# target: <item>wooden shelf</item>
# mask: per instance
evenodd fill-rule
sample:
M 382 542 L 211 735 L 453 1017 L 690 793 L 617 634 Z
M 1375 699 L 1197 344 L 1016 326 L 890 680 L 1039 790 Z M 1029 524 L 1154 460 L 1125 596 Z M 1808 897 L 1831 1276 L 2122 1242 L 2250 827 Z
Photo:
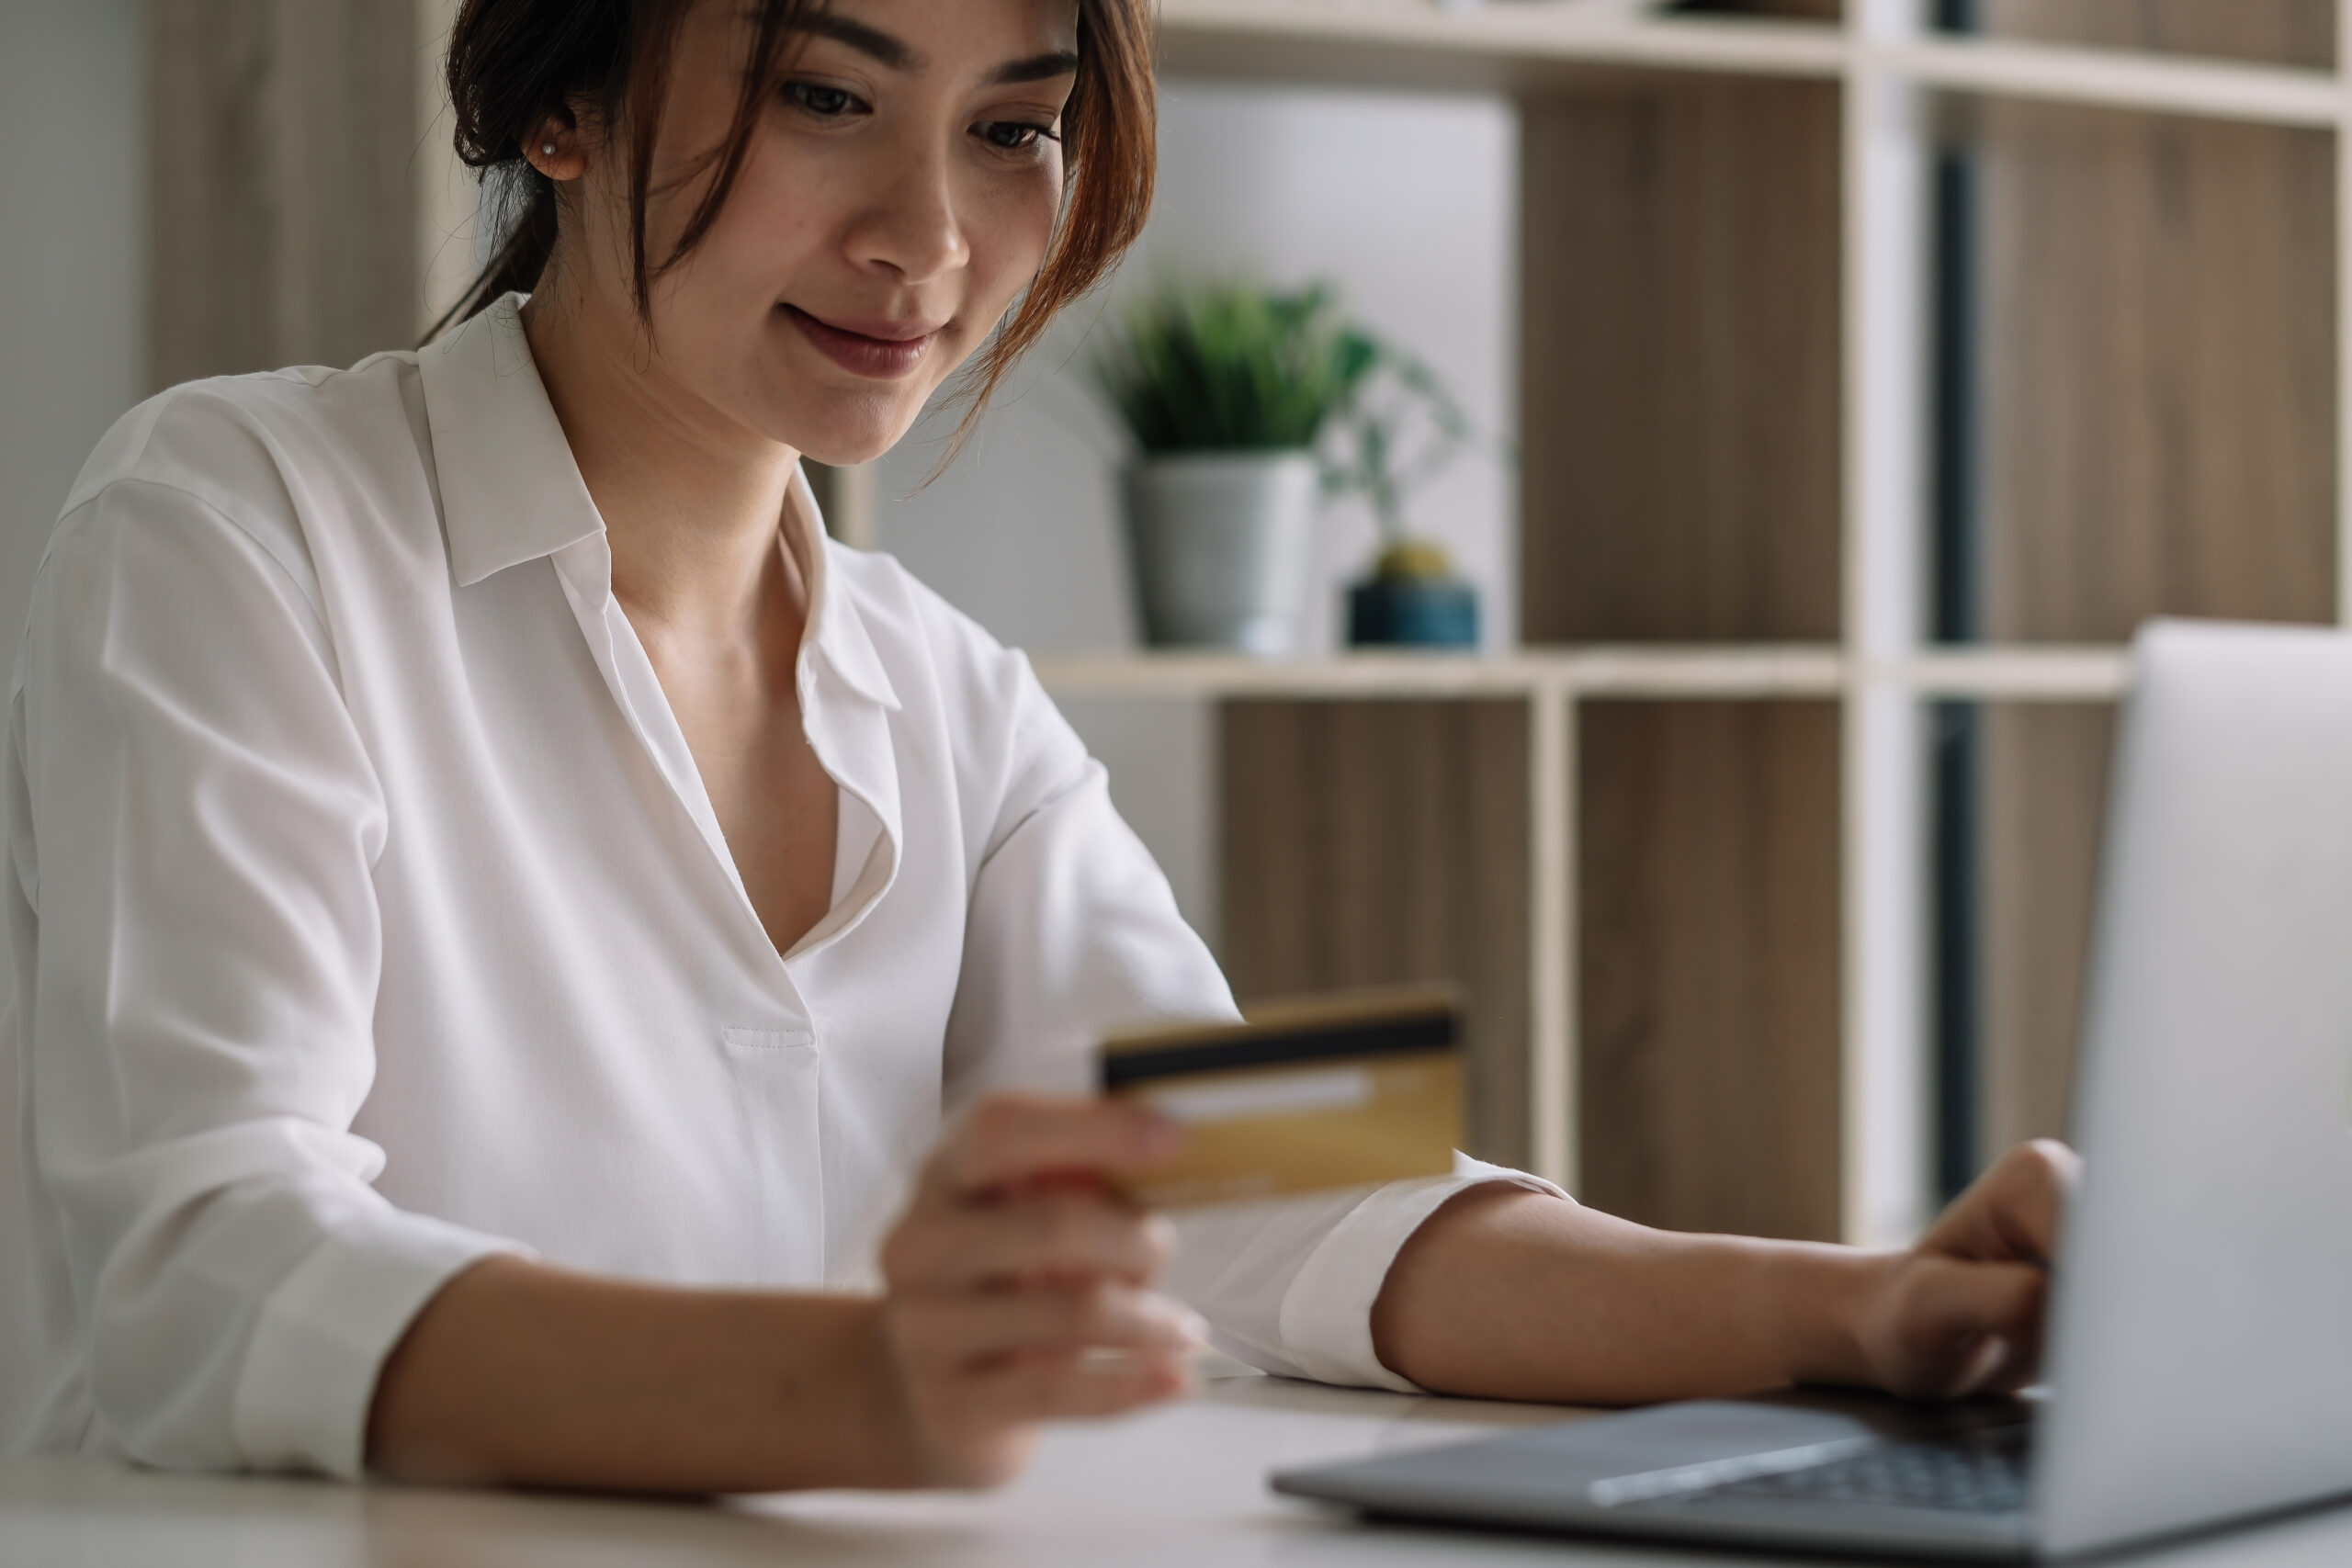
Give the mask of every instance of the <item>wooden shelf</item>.
M 2122 649 L 2054 648 L 1995 648 L 1925 652 L 1899 663 L 1881 667 L 1880 676 L 1928 697 L 2018 701 L 2075 701 L 2113 700 L 2123 695 L 2129 678 L 2129 653 Z
M 1611 70 L 1657 69 L 1832 78 L 1845 70 L 1849 50 L 1842 29 L 1819 24 L 1736 19 L 1623 22 L 1600 19 L 1575 7 L 1518 2 L 1453 12 L 1415 0 L 1163 0 L 1161 28 L 1164 67 L 1170 73 L 1453 90 L 1531 91 Z
M 1925 652 L 1899 660 L 1862 662 L 1833 644 L 1533 648 L 1495 657 L 1381 652 L 1284 661 L 1193 652 L 1047 656 L 1035 665 L 1056 696 L 1222 703 L 1227 962 L 1238 987 L 1266 993 L 1441 974 L 1475 980 L 1487 1037 L 1474 1056 L 1470 1131 L 1484 1154 L 1528 1166 L 1660 1223 L 1834 1235 L 1838 1159 L 1822 1154 L 1837 1098 L 1817 1093 L 1837 1013 L 1818 974 L 1836 943 L 1837 724 L 1830 706 L 1871 692 L 2004 704 L 2008 711 L 2117 698 L 2129 680 L 2129 654 L 2116 648 L 1988 648 Z M 1649 1138 L 1711 1148 L 1730 1129 L 1742 1139 L 1738 1158 L 1662 1163 L 1641 1153 Z M 1753 930 L 1705 916 L 1717 907 L 1768 910 Z M 1759 1120 L 1733 1108 L 1750 1095 L 1799 1110 Z M 1665 1034 L 1623 1026 L 1665 1004 Z M 1576 1087 L 1592 1077 L 1617 1085 L 1604 1107 Z M 1629 1142 L 1613 1120 L 1631 1115 L 1647 1130 Z M 1758 817 L 1747 799 L 1760 786 L 1777 804 Z M 1664 1004 L 1646 990 L 1663 976 L 1676 976 Z M 1672 1083 L 1715 1085 L 1696 1102 Z M 1600 948 L 1580 948 L 1579 926 L 1590 926 Z
M 1872 42 L 1863 51 L 1873 65 L 1926 87 L 2096 107 L 2158 111 L 2242 121 L 2324 128 L 2335 126 L 2346 118 L 2345 85 L 2331 73 L 2279 67 L 2210 62 L 2116 51 L 2011 42 L 1923 37 L 1913 40 Z
M 1930 1210 L 1931 999 L 1950 985 L 1983 1010 L 1980 1145 L 2062 1128 L 2112 708 L 2131 678 L 2122 638 L 2149 614 L 2313 622 L 2352 615 L 2352 333 L 2337 263 L 2352 243 L 2352 164 L 2333 140 L 2352 117 L 2352 73 L 2317 62 L 2328 0 L 2075 8 L 2059 42 L 2034 0 L 1988 0 L 1981 37 L 1928 31 L 1902 0 L 1846 0 L 1843 22 L 1679 17 L 1624 20 L 1544 0 L 1162 0 L 1165 68 L 1174 77 L 1510 96 L 1520 125 L 1520 430 L 1531 434 L 1519 470 L 1519 649 L 1484 658 L 1380 654 L 1265 662 L 1183 652 L 1049 656 L 1036 668 L 1057 696 L 1217 704 L 1222 911 L 1236 983 L 1252 993 L 1452 975 L 1476 999 L 1472 1134 L 1481 1152 L 1568 1180 L 1602 1206 L 1668 1226 L 1900 1242 Z M 1927 644 L 1930 473 L 1931 183 L 1951 152 L 1964 154 L 1981 414 L 1973 583 L 1985 646 Z M 1923 968 L 1943 921 L 1969 918 L 1981 957 L 1952 976 Z M 1928 858 L 1946 822 L 1969 838 L 1960 872 Z M 1963 874 L 1982 886 L 1945 906 L 1929 894 Z M 2215 54 L 2155 52 L 2191 39 Z
M 1172 74 L 1368 86 L 1538 94 L 1616 73 L 1673 71 L 1830 80 L 1870 72 L 1932 88 L 2261 122 L 2330 127 L 2345 119 L 2346 98 L 2342 82 L 2330 73 L 2120 51 L 1929 35 L 1880 37 L 1822 23 L 1728 18 L 1612 20 L 1577 7 L 1524 0 L 1451 12 L 1421 0 L 1164 0 L 1161 28 L 1165 69 Z
M 2111 699 L 2122 693 L 2129 656 L 2120 649 L 2007 648 L 1928 653 L 1900 661 L 1859 665 L 1829 644 L 1730 647 L 1600 647 L 1522 650 L 1495 657 L 1381 652 L 1283 661 L 1193 652 L 1040 656 L 1034 661 L 1042 682 L 1058 696 L 1147 699 L 1422 700 L 1471 697 L 1629 698 L 1715 700 L 1834 696 L 1860 682 L 1911 690 L 1922 697 L 2023 701 Z
M 1844 683 L 1842 655 L 1833 647 L 1796 646 L 1781 648 L 1606 648 L 1524 651 L 1489 658 L 1434 653 L 1379 653 L 1292 660 L 1260 660 L 1238 655 L 1182 652 L 1043 657 L 1035 661 L 1041 680 L 1057 694 L 1125 697 L 1419 699 L 1468 696 L 1523 696 L 1544 693 L 1626 695 L 1733 697 L 1836 694 Z

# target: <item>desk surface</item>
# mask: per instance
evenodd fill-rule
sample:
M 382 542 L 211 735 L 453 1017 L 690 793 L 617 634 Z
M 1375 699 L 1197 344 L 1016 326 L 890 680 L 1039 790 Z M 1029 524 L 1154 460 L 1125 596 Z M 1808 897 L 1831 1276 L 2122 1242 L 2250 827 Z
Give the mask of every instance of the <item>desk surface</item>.
M 1012 1487 L 989 1495 L 811 1494 L 707 1504 L 671 1504 L 353 1486 L 294 1481 L 161 1475 L 83 1458 L 0 1462 L 0 1564 L 153 1563 L 196 1568 L 594 1568 L 650 1562 L 678 1565 L 927 1564 L 1022 1568 L 1367 1564 L 1390 1568 L 1569 1560 L 1657 1568 L 1773 1560 L 1371 1525 L 1270 1495 L 1262 1482 L 1268 1468 L 1364 1454 L 1565 1417 L 1558 1410 L 1341 1391 L 1253 1378 L 1213 1382 L 1200 1399 L 1111 1426 L 1062 1427 L 1048 1433 L 1029 1472 Z M 2177 1568 L 2316 1568 L 2352 1562 L 2352 1507 L 2131 1560 Z

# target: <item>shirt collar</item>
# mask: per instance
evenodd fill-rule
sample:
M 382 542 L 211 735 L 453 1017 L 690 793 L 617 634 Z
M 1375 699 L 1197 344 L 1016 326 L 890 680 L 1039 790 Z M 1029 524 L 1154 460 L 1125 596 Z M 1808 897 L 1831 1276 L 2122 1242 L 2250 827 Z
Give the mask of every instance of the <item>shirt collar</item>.
M 815 649 L 829 667 L 853 692 L 886 709 L 897 712 L 901 705 L 864 619 L 832 560 L 832 553 L 815 497 L 804 472 L 797 469 L 793 481 L 802 504 L 787 515 L 785 538 L 808 584 L 812 617 L 804 634 L 805 644 Z M 793 525 L 792 515 L 808 519 L 806 534 Z
M 419 353 L 419 362 L 452 571 L 457 587 L 468 587 L 512 566 L 551 555 L 564 547 L 601 534 L 604 528 L 539 377 L 519 319 L 521 295 L 508 295 Z
M 603 534 L 605 529 L 537 372 L 519 315 L 525 295 L 511 293 L 420 352 L 419 362 L 453 580 L 459 588 Z M 787 513 L 786 540 L 808 583 L 811 617 L 803 640 L 852 692 L 888 711 L 901 705 L 857 606 L 831 562 L 818 507 L 803 473 L 793 479 L 804 505 Z

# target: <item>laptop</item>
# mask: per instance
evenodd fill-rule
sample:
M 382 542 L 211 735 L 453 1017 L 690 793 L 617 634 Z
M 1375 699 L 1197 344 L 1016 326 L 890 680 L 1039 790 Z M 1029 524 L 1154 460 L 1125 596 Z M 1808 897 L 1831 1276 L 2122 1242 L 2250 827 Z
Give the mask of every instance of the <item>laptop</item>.
M 2070 1558 L 2352 1494 L 2352 637 L 2323 630 L 2156 622 L 2139 636 L 2116 750 L 2072 1131 L 2086 1172 L 2068 1215 L 2052 1294 L 2045 1390 L 2030 1399 L 1939 1407 L 1821 1392 L 1671 1404 L 1433 1450 L 1275 1474 L 1274 1489 L 1385 1517 L 1748 1547 L 1990 1561 Z

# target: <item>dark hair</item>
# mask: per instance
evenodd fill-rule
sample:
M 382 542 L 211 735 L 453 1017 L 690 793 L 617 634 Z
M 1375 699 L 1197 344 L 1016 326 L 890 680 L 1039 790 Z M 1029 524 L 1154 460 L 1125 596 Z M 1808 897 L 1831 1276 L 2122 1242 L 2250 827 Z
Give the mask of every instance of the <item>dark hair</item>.
M 509 292 L 535 288 L 552 254 L 558 229 L 555 186 L 526 160 L 524 141 L 546 119 L 584 101 L 596 106 L 605 124 L 628 126 L 634 293 L 640 314 L 650 312 L 651 285 L 706 240 L 737 179 L 788 49 L 822 0 L 762 0 L 753 58 L 728 134 L 703 166 L 717 172 L 667 255 L 650 258 L 645 236 L 649 187 L 675 39 L 695 0 L 464 0 L 452 28 L 447 69 L 459 158 L 481 175 L 498 242 L 492 256 L 464 298 L 433 330 L 469 318 Z M 1080 0 L 1076 84 L 1062 118 L 1066 187 L 1062 215 L 1046 259 L 1017 309 L 973 367 L 973 412 L 1062 307 L 1097 284 L 1137 237 L 1150 205 L 1156 164 L 1156 112 L 1148 0 Z

